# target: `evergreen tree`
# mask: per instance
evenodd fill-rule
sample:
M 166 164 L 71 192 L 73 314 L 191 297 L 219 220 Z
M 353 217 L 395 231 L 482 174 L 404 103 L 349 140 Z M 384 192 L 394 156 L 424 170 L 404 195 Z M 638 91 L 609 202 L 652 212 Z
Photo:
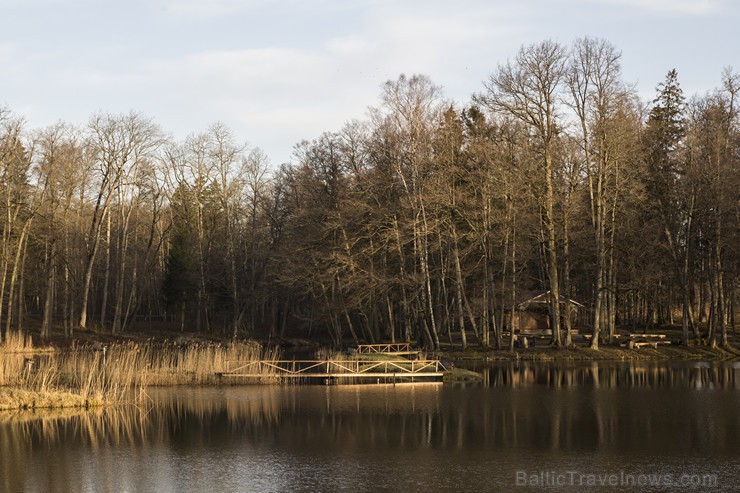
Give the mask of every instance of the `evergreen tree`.
M 694 328 L 694 336 L 697 335 L 690 299 L 690 289 L 691 277 L 690 267 L 691 243 L 693 234 L 692 225 L 696 200 L 696 188 L 687 168 L 688 161 L 684 159 L 685 151 L 686 120 L 684 114 L 684 96 L 678 82 L 676 69 L 672 69 L 668 73 L 664 82 L 657 86 L 658 93 L 648 119 L 646 131 L 646 158 L 647 166 L 646 187 L 650 198 L 655 205 L 658 216 L 655 222 L 661 225 L 666 240 L 665 246 L 681 289 L 682 307 L 682 331 L 684 343 L 688 342 L 689 327 Z
M 171 312 L 177 312 L 180 319 L 180 330 L 184 330 L 184 323 L 187 305 L 195 302 L 197 297 L 198 285 L 197 247 L 195 243 L 197 237 L 192 230 L 191 223 L 187 218 L 192 211 L 186 206 L 189 202 L 189 194 L 186 187 L 178 187 L 173 196 L 172 204 L 176 213 L 173 218 L 173 232 L 170 238 L 162 285 L 162 295 L 165 308 Z
M 180 317 L 181 330 L 184 330 L 184 317 L 187 304 L 194 300 L 197 289 L 197 275 L 195 261 L 194 248 L 190 241 L 191 236 L 184 231 L 180 230 L 175 232 L 171 240 L 165 270 L 162 287 L 162 292 L 165 307 L 170 311 L 178 310 Z
M 680 164 L 680 152 L 685 134 L 684 99 L 683 92 L 678 82 L 676 69 L 672 69 L 668 73 L 664 82 L 660 83 L 657 88 L 658 95 L 654 101 L 647 124 L 648 161 L 650 177 L 654 182 L 655 192 L 663 194 L 669 192 L 671 183 L 682 172 Z

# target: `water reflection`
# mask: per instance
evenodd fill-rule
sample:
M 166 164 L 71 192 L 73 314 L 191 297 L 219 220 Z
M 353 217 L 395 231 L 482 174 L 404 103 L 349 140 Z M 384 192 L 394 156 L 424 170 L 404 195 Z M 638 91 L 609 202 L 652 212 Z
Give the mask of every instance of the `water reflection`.
M 504 364 L 485 369 L 484 385 L 457 387 L 437 384 L 316 386 L 265 386 L 151 389 L 149 405 L 59 414 L 7 413 L 0 415 L 0 491 L 249 491 L 420 490 L 511 490 L 514 471 L 523 467 L 563 467 L 650 466 L 659 469 L 710 467 L 731 471 L 740 465 L 740 393 L 737 386 L 737 365 L 560 365 Z
M 737 390 L 740 379 L 740 365 L 733 363 L 724 363 L 712 364 L 701 362 L 677 363 L 646 362 L 604 363 L 593 362 L 583 363 L 574 362 L 566 365 L 562 363 L 506 362 L 483 368 L 474 368 L 484 374 L 484 385 L 499 388 L 518 388 L 530 386 L 546 386 L 558 388 L 589 387 L 593 388 L 652 389 L 664 388 L 679 389 L 712 389 Z

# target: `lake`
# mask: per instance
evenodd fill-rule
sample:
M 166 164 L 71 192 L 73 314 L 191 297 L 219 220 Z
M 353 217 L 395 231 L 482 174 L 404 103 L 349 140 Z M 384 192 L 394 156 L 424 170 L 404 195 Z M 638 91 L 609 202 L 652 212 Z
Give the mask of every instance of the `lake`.
M 740 491 L 740 363 L 506 363 L 478 369 L 485 375 L 482 384 L 460 386 L 441 384 L 233 386 L 198 388 L 150 388 L 148 404 L 104 410 L 0 414 L 0 492 L 53 492 L 421 491 Z

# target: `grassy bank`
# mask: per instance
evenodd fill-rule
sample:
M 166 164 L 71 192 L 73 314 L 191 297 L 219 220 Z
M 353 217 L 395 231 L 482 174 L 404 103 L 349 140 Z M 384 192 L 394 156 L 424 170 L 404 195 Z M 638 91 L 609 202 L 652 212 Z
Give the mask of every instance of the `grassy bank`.
M 464 351 L 454 350 L 441 351 L 435 355 L 455 360 L 464 360 L 468 359 L 490 361 L 528 360 L 535 361 L 647 361 L 674 360 L 697 361 L 719 361 L 740 359 L 740 350 L 733 347 L 712 349 L 704 346 L 659 346 L 655 348 L 645 347 L 637 349 L 631 349 L 609 346 L 603 346 L 599 349 L 595 350 L 585 347 L 581 347 L 566 349 L 558 349 L 547 347 L 541 347 L 522 349 L 517 349 L 513 352 L 506 350 L 468 350 Z
M 266 351 L 257 342 L 247 341 L 223 343 L 198 343 L 180 344 L 173 342 L 115 342 L 105 346 L 88 344 L 65 348 L 35 347 L 29 337 L 10 333 L 0 348 L 0 409 L 79 407 L 123 402 L 137 395 L 143 398 L 145 389 L 152 385 L 208 384 L 219 382 L 215 373 L 225 370 L 229 361 L 246 361 L 277 357 L 276 350 Z

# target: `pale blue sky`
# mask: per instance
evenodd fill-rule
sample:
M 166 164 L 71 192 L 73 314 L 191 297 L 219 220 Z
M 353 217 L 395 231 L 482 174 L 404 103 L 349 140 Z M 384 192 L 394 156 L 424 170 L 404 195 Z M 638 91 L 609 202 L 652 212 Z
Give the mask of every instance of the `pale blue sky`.
M 289 159 L 296 141 L 315 138 L 324 131 L 337 130 L 349 119 L 365 117 L 368 106 L 377 104 L 381 83 L 402 73 L 424 73 L 444 88 L 446 97 L 462 103 L 482 87 L 481 82 L 502 62 L 515 55 L 521 45 L 551 38 L 566 44 L 585 35 L 607 38 L 622 51 L 624 80 L 634 83 L 642 96 L 650 98 L 668 70 L 675 67 L 686 94 L 703 93 L 719 85 L 721 69 L 730 64 L 740 71 L 740 0 L 282 0 L 0 0 L 0 103 L 26 118 L 30 127 L 37 128 L 62 120 L 83 126 L 97 110 L 116 112 L 138 111 L 150 117 L 178 139 L 203 130 L 218 120 L 228 125 L 239 139 L 264 149 L 274 165 Z

